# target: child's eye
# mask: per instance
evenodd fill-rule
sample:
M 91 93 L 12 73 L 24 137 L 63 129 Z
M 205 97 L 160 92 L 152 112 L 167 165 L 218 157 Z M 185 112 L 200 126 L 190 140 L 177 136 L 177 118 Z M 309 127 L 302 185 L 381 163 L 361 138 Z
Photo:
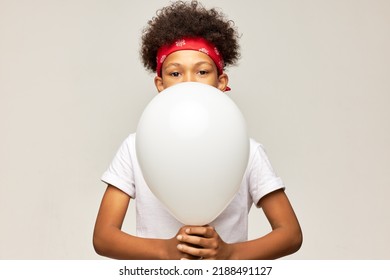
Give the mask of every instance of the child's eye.
M 170 76 L 175 77 L 177 77 L 181 74 L 178 72 L 172 72 L 171 71 Z
M 201 75 L 205 75 L 209 72 L 208 71 L 204 70 L 200 70 L 198 73 Z

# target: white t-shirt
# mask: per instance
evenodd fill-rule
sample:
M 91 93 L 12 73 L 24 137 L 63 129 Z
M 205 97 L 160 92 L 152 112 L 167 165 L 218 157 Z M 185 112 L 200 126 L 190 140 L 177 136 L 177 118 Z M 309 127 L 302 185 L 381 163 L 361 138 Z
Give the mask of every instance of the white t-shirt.
M 126 193 L 136 201 L 136 232 L 137 236 L 148 238 L 158 238 L 165 239 L 172 238 L 183 225 L 172 216 L 161 202 L 156 198 L 147 185 L 144 179 L 136 157 L 135 142 L 135 134 L 130 134 L 128 138 L 123 142 L 107 171 L 103 175 L 101 180 L 106 183 L 114 186 Z M 248 236 L 248 214 L 252 205 L 257 203 L 263 196 L 278 189 L 284 188 L 283 182 L 274 172 L 262 145 L 250 138 L 250 149 L 249 162 L 239 190 L 232 201 L 225 209 L 210 225 L 214 227 L 223 240 L 228 243 L 233 243 L 247 240 Z

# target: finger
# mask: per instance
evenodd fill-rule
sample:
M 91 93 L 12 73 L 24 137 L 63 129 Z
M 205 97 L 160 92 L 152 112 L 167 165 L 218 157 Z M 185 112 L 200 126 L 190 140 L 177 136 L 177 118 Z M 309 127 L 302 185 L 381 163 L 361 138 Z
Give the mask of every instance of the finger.
M 216 249 L 219 245 L 219 236 L 215 233 L 214 232 L 214 236 L 209 238 L 206 238 L 203 236 L 196 235 L 180 234 L 177 236 L 177 240 L 188 245 L 195 247 L 199 247 L 207 249 Z
M 190 255 L 194 258 L 198 259 L 202 257 L 202 258 L 206 258 L 204 257 L 207 256 L 207 249 L 197 248 L 184 244 L 178 244 L 177 249 L 183 253 L 186 254 Z
M 210 238 L 214 237 L 216 233 L 213 227 L 209 226 L 205 226 L 201 227 L 189 227 L 185 229 L 185 233 L 191 235 L 199 235 L 206 238 Z
M 179 259 L 186 259 L 191 260 L 198 259 L 198 257 L 196 256 L 194 256 L 180 250 L 178 250 L 180 253 Z M 179 249 L 179 246 L 177 246 L 177 249 Z
M 194 235 L 196 236 L 184 234 L 183 235 L 179 235 L 177 236 L 177 240 L 183 243 L 185 243 L 199 247 L 203 247 L 206 245 L 206 241 L 208 241 L 200 236 Z

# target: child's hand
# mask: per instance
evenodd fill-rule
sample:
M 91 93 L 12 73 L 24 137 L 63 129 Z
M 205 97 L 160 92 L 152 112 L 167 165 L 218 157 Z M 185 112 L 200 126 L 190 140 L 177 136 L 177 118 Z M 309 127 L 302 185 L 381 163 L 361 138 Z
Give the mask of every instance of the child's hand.
M 188 254 L 179 250 L 178 251 L 178 246 L 180 243 L 178 236 L 181 236 L 185 234 L 185 230 L 189 227 L 183 226 L 185 227 L 180 228 L 178 232 L 173 238 L 169 239 L 166 240 L 165 245 L 164 251 L 166 254 L 165 258 L 169 260 L 192 259 L 199 259 L 199 257 Z
M 180 242 L 177 246 L 178 250 L 185 254 L 187 254 L 192 257 L 189 259 L 229 259 L 231 253 L 231 249 L 230 245 L 224 242 L 220 237 L 213 227 L 209 226 L 186 226 L 181 229 L 176 237 Z

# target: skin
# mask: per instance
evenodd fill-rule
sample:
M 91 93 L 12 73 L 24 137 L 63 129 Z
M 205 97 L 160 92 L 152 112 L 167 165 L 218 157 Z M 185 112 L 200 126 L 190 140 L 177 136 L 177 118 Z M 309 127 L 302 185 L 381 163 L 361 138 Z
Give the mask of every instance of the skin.
M 302 244 L 302 233 L 299 223 L 291 205 L 284 191 L 279 189 L 263 197 L 257 204 L 264 212 L 271 226 L 272 230 L 266 235 L 253 240 L 237 243 L 229 244 L 222 240 L 214 228 L 210 226 L 182 226 L 174 237 L 167 239 L 156 239 L 142 238 L 127 234 L 121 230 L 122 226 L 131 197 L 115 187 L 109 184 L 103 197 L 96 221 L 93 238 L 94 248 L 98 254 L 112 258 L 119 259 L 217 259 L 225 260 L 232 259 L 276 259 L 296 252 Z M 161 77 L 156 77 L 154 81 L 158 92 L 178 83 L 185 82 L 201 82 L 215 87 L 223 91 L 227 88 L 228 76 L 224 73 L 219 75 L 214 62 L 206 54 L 196 51 L 184 50 L 172 53 L 166 59 L 163 64 Z
M 209 56 L 199 51 L 187 50 L 172 52 L 165 60 L 162 67 L 162 77 L 155 76 L 155 84 L 158 91 L 159 92 L 175 84 L 183 82 L 199 82 L 213 86 L 223 91 L 226 89 L 228 81 L 228 77 L 225 73 L 218 75 L 217 67 Z

